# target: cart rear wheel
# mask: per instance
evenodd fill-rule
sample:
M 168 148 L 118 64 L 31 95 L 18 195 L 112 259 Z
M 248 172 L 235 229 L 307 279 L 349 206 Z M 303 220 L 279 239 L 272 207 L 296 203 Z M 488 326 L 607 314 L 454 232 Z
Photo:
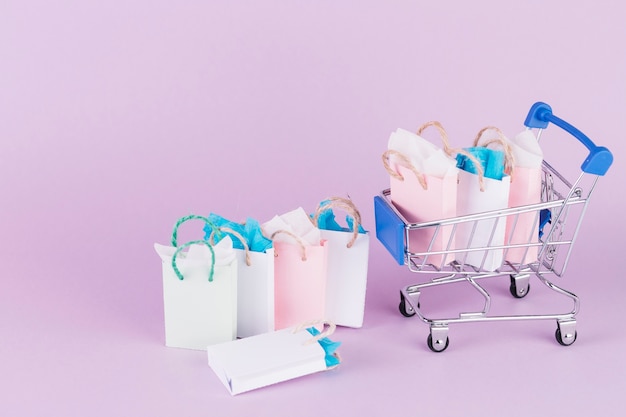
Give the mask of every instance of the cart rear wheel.
M 430 350 L 434 352 L 443 352 L 449 345 L 449 338 L 447 337 L 445 338 L 445 342 L 443 341 L 439 341 L 433 342 L 433 339 L 432 334 L 429 334 L 427 340 L 427 344 Z
M 527 295 L 530 290 L 530 286 L 527 279 L 526 279 L 522 285 L 518 285 L 518 282 L 512 274 L 510 277 L 510 292 L 513 297 L 518 298 L 523 298 Z
M 415 315 L 416 313 L 412 307 L 407 303 L 405 298 L 403 294 L 401 292 L 401 298 L 399 306 L 399 310 L 402 315 L 406 317 L 411 317 Z
M 569 346 L 573 344 L 576 340 L 577 336 L 577 332 L 575 330 L 573 334 L 563 336 L 560 328 L 557 328 L 555 334 L 556 339 L 559 344 L 563 346 Z

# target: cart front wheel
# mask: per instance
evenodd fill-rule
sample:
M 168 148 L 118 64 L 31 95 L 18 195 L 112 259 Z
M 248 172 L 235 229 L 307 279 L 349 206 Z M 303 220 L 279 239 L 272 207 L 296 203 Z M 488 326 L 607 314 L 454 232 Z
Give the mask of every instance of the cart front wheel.
M 427 340 L 427 344 L 430 350 L 434 352 L 443 352 L 449 345 L 449 338 L 445 336 L 445 340 L 441 340 L 433 341 L 433 339 L 432 334 L 429 334 Z
M 563 346 L 569 346 L 573 344 L 576 340 L 577 336 L 577 332 L 575 330 L 573 334 L 567 334 L 563 335 L 560 328 L 557 328 L 555 334 L 556 339 L 559 344 Z
M 515 275 L 510 275 L 510 292 L 513 297 L 518 298 L 522 298 L 526 296 L 530 290 L 530 286 L 528 280 L 528 276 L 519 277 L 513 276 Z
M 402 315 L 406 317 L 411 317 L 415 315 L 416 313 L 412 307 L 407 303 L 405 298 L 403 294 L 401 292 L 401 298 L 399 306 L 399 310 Z

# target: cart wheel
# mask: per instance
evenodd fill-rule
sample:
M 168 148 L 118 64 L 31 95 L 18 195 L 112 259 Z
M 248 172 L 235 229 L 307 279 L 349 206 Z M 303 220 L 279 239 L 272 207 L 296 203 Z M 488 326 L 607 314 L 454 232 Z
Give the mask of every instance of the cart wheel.
M 573 344 L 576 340 L 577 336 L 577 332 L 575 330 L 573 335 L 566 335 L 564 338 L 559 327 L 558 329 L 557 327 L 555 334 L 556 339 L 560 345 L 565 346 L 569 346 Z
M 431 351 L 436 352 L 443 352 L 449 345 L 449 339 L 447 336 L 445 339 L 445 343 L 441 341 L 437 343 L 433 343 L 433 341 L 432 334 L 429 334 L 427 340 L 427 344 Z
M 510 293 L 516 298 L 523 298 L 529 293 L 530 289 L 530 285 L 529 285 L 527 280 L 525 281 L 525 285 L 519 286 L 517 285 L 517 281 L 513 275 L 510 275 Z
M 411 306 L 407 303 L 403 294 L 401 292 L 401 298 L 399 306 L 399 310 L 402 315 L 406 317 L 411 317 L 415 315 L 416 313 Z M 419 309 L 419 305 L 418 303 L 418 307 Z

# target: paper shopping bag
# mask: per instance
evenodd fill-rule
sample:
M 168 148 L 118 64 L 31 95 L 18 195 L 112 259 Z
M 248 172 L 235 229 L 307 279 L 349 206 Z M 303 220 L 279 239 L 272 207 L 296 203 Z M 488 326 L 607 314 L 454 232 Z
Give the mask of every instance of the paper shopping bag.
M 325 315 L 326 299 L 327 265 L 328 248 L 325 241 L 321 239 L 321 235 L 319 229 L 315 227 L 302 207 L 288 213 L 276 217 L 262 225 L 265 235 L 272 239 L 274 247 L 275 329 L 283 329 L 304 322 L 323 319 Z
M 340 362 L 336 350 L 341 343 L 332 341 L 327 337 L 335 328 L 331 326 L 328 330 L 321 333 L 313 327 L 298 326 L 258 335 L 208 347 L 208 362 L 213 371 L 228 390 L 231 395 L 235 395 L 252 390 L 311 374 L 332 369 L 338 366 Z
M 234 249 L 238 264 L 237 315 L 237 336 L 241 338 L 268 332 L 274 330 L 274 251 L 271 240 L 263 237 L 258 223 L 253 219 L 248 218 L 245 224 L 234 223 L 212 213 L 208 218 L 217 227 L 217 231 L 208 226 L 205 228 L 206 238 L 209 242 L 220 241 L 223 236 L 230 236 L 234 246 L 238 246 L 242 249 Z
M 418 223 L 456 217 L 457 195 L 457 175 L 456 160 L 451 157 L 453 150 L 449 146 L 446 132 L 440 123 L 434 121 L 425 124 L 419 128 L 417 135 L 399 128 L 390 137 L 387 151 L 383 155 L 383 163 L 390 176 L 390 192 L 392 202 L 409 223 Z M 422 253 L 422 263 L 430 264 L 440 269 L 453 259 L 444 253 L 455 245 L 451 227 L 442 227 L 437 232 L 434 226 L 410 231 L 408 250 L 413 253 Z M 431 125 L 437 129 L 444 145 L 443 149 L 438 148 L 419 135 Z M 426 255 L 425 253 L 437 251 L 441 254 Z
M 457 212 L 458 216 L 476 214 L 504 209 L 508 207 L 512 167 L 512 159 L 510 151 L 504 139 L 500 138 L 492 140 L 483 147 L 477 146 L 484 132 L 493 130 L 492 126 L 481 130 L 475 140 L 474 146 L 457 155 L 458 166 L 460 170 L 458 178 L 458 189 Z M 506 219 L 498 216 L 479 220 L 459 223 L 456 230 L 456 245 L 458 250 L 468 250 L 457 252 L 456 260 L 462 264 L 467 264 L 486 271 L 493 271 L 499 268 L 504 260 L 502 247 L 505 241 Z M 496 142 L 502 144 L 506 151 L 488 148 L 485 146 Z M 487 248 L 501 246 L 495 250 Z
M 535 136 L 531 130 L 527 130 L 517 135 L 510 143 L 514 161 L 514 175 L 511 182 L 509 202 L 509 207 L 518 207 L 541 203 L 541 184 L 543 153 Z M 520 245 L 537 244 L 539 240 L 540 215 L 538 211 L 533 211 L 507 217 L 506 238 L 507 245 Z M 505 260 L 513 264 L 526 265 L 537 261 L 539 245 L 525 247 L 511 248 L 506 251 Z
M 203 240 L 192 241 L 178 247 L 155 244 L 155 249 L 162 261 L 162 269 L 165 324 L 165 346 L 200 350 L 204 350 L 209 345 L 232 340 L 236 337 L 237 311 L 237 263 L 230 238 L 226 237 L 213 247 Z
M 320 229 L 321 238 L 327 242 L 328 254 L 326 292 L 326 319 L 338 325 L 356 328 L 362 327 L 364 316 L 368 266 L 369 242 L 369 235 L 361 226 L 361 217 L 358 210 L 351 200 L 337 197 L 333 197 L 320 203 L 316 212 L 313 217 L 313 221 Z M 336 222 L 333 210 L 341 210 L 347 212 L 347 219 L 348 227 L 342 227 Z

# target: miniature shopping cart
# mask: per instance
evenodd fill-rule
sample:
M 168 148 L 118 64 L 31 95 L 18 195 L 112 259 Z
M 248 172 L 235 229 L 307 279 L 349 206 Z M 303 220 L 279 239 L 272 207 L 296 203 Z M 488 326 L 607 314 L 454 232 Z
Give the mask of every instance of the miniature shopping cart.
M 416 315 L 431 328 L 426 342 L 431 351 L 442 352 L 449 346 L 449 324 L 468 322 L 547 319 L 557 321 L 556 338 L 561 345 L 571 345 L 576 339 L 576 315 L 579 309 L 579 300 L 576 295 L 554 284 L 549 278 L 563 276 L 590 198 L 599 178 L 607 172 L 614 158 L 608 148 L 597 146 L 577 128 L 554 115 L 550 106 L 539 102 L 532 106 L 524 123 L 528 129 L 534 129 L 538 141 L 543 131 L 551 123 L 561 128 L 582 143 L 589 152 L 576 179 L 571 183 L 544 159 L 542 166 L 541 203 L 420 223 L 409 223 L 393 203 L 389 188 L 375 198 L 376 236 L 399 264 L 408 266 L 409 270 L 431 278 L 422 283 L 401 288 L 399 310 L 406 317 Z M 508 275 L 512 297 L 523 298 L 530 292 L 529 280 L 533 276 L 550 289 L 574 302 L 572 309 L 565 313 L 525 315 L 490 315 L 491 298 L 485 287 L 478 284 L 481 279 Z M 427 317 L 420 308 L 420 296 L 425 288 L 464 282 L 469 284 L 485 298 L 482 311 L 463 313 L 451 318 L 435 319 Z M 452 240 L 458 227 L 475 228 L 489 224 L 495 229 L 502 221 L 514 226 L 522 216 L 534 217 L 533 236 L 526 241 L 513 243 L 509 240 L 494 245 L 491 240 L 479 247 L 469 244 L 462 248 L 454 247 Z M 504 261 L 496 270 L 486 270 L 464 261 L 471 252 L 487 254 L 491 251 L 502 251 L 505 255 L 510 251 L 529 252 L 532 247 L 535 255 L 529 260 L 523 255 L 520 262 Z M 411 248 L 412 235 L 426 232 L 432 237 L 426 249 Z M 449 236 L 448 245 L 435 245 L 435 239 L 439 236 Z M 444 249 L 434 250 L 436 246 Z

